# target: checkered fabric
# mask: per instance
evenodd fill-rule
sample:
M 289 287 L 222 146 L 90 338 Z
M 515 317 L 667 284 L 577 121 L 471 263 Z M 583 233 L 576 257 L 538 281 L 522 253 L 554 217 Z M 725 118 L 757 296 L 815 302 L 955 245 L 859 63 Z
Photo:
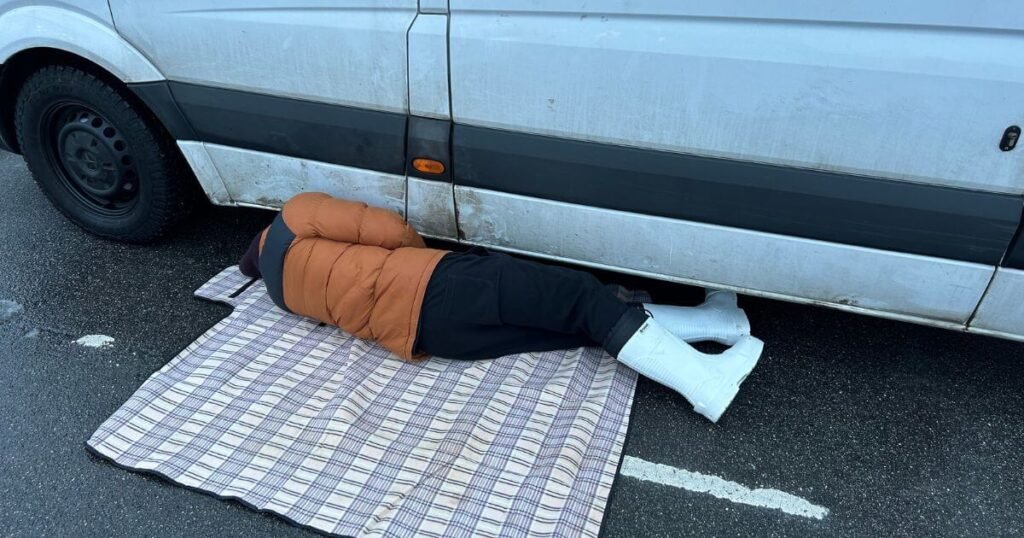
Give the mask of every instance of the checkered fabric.
M 156 473 L 174 482 L 278 514 L 297 524 L 342 536 L 597 536 L 623 444 L 637 375 L 596 348 L 525 354 L 484 361 L 464 362 L 435 358 L 415 363 L 402 361 L 378 346 L 274 307 L 260 282 L 252 284 L 232 266 L 198 289 L 197 296 L 230 304 L 235 310 L 150 377 L 125 404 L 100 426 L 87 443 L 95 452 L 126 468 Z

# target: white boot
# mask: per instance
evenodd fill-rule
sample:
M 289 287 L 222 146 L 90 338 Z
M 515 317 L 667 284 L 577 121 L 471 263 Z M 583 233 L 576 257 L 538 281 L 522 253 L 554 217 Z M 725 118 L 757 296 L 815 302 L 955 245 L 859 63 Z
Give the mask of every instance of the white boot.
M 750 325 L 744 311 L 737 306 L 737 298 L 735 293 L 718 290 L 707 290 L 705 303 L 695 307 L 686 307 L 667 305 L 646 304 L 642 306 L 675 336 L 687 342 L 712 341 L 727 345 L 733 345 L 743 337 L 750 334 Z
M 694 406 L 694 410 L 713 422 L 717 422 L 737 393 L 740 385 L 755 366 L 763 350 L 763 342 L 751 336 L 744 336 L 730 349 L 719 355 L 708 355 L 698 351 L 672 334 L 656 320 L 648 319 L 626 343 L 616 358 L 639 373 L 680 393 Z

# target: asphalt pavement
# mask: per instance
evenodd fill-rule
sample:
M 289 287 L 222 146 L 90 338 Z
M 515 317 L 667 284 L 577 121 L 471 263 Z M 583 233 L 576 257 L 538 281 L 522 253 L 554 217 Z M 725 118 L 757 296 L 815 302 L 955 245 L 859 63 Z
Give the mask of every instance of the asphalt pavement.
M 826 309 L 744 297 L 740 302 L 750 316 L 754 334 L 766 342 L 766 354 L 721 422 L 714 426 L 693 413 L 682 398 L 646 379 L 639 383 L 624 454 L 674 468 L 688 475 L 712 475 L 746 487 L 775 489 L 829 510 L 820 520 L 626 476 L 616 478 L 602 532 L 603 537 L 714 536 L 1008 536 L 1024 534 L 1024 344 L 866 317 Z M 36 188 L 19 156 L 0 153 L 0 302 L 0 337 L 0 536 L 205 537 L 316 536 L 274 517 L 113 466 L 85 452 L 85 440 L 148 376 L 227 313 L 227 307 L 193 298 L 192 291 L 221 269 L 236 262 L 253 234 L 273 218 L 270 212 L 210 207 L 201 211 L 167 239 L 152 246 L 132 246 L 96 239 L 65 220 Z M 651 290 L 660 301 L 693 304 L 700 300 L 700 290 L 601 273 L 601 278 Z M 92 333 L 115 338 L 110 348 L 88 348 L 72 342 Z

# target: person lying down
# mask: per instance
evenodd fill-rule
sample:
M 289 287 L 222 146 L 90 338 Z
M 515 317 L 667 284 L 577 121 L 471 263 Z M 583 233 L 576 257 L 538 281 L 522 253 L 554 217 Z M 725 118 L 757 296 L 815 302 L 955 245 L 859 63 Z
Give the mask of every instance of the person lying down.
M 512 354 L 600 345 L 619 362 L 683 395 L 700 414 L 716 423 L 760 358 L 764 343 L 749 335 L 749 324 L 733 293 L 709 292 L 703 305 L 695 307 L 626 303 L 586 272 L 520 259 L 478 248 L 462 253 L 427 248 L 419 235 L 396 213 L 319 193 L 302 193 L 288 201 L 272 224 L 254 239 L 239 266 L 248 277 L 263 279 L 269 296 L 281 309 L 331 324 L 359 338 L 374 340 L 404 360 L 434 356 L 463 360 L 489 359 Z M 732 346 L 718 356 L 701 353 L 687 343 L 705 340 Z

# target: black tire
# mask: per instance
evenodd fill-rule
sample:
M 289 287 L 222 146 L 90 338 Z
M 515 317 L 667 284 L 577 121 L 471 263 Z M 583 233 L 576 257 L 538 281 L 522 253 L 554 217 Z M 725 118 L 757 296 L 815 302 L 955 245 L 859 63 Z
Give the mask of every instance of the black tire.
M 71 66 L 55 65 L 43 68 L 29 77 L 21 89 L 16 103 L 15 118 L 18 141 L 33 177 L 46 196 L 68 218 L 86 230 L 100 236 L 116 240 L 137 243 L 149 242 L 164 234 L 186 214 L 195 201 L 195 183 L 173 141 L 149 111 L 138 105 L 127 89 L 109 84 L 87 72 Z

